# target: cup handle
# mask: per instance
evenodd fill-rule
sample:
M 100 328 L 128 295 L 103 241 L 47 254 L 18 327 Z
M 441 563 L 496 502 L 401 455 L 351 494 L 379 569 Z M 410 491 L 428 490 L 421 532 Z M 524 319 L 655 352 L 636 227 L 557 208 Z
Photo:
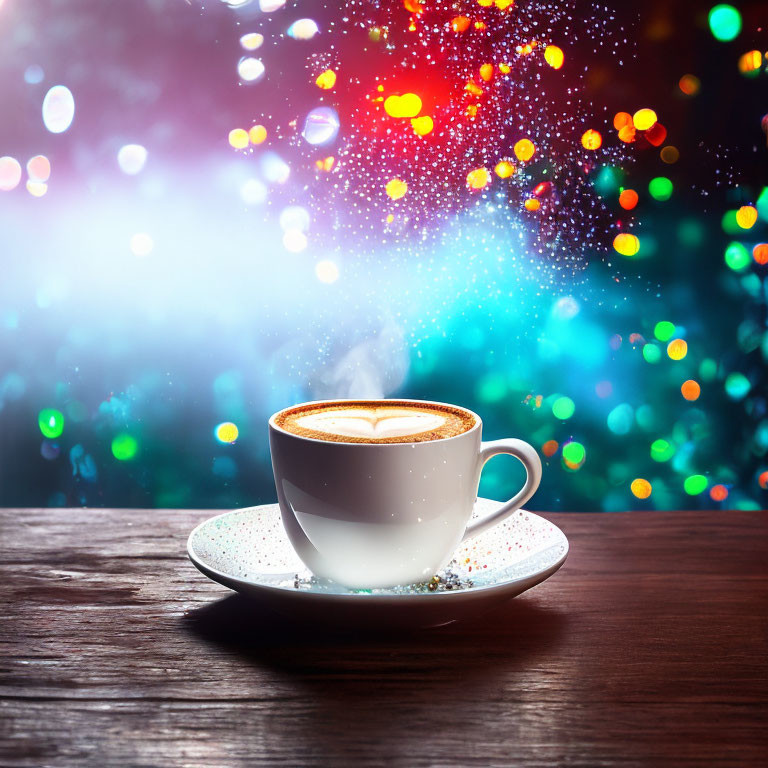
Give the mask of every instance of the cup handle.
M 479 466 L 478 479 L 486 462 L 491 458 L 500 454 L 508 454 L 517 458 L 525 467 L 527 476 L 524 486 L 516 495 L 491 514 L 468 525 L 462 538 L 462 542 L 481 533 L 507 518 L 533 496 L 540 483 L 542 472 L 542 466 L 540 458 L 536 450 L 530 445 L 522 440 L 510 438 L 487 442 L 482 442 L 478 456 Z

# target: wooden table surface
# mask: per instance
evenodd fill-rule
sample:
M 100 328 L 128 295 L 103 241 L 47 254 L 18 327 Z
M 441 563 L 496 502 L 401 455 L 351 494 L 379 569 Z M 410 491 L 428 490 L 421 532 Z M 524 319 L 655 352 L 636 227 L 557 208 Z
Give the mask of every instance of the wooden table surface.
M 768 512 L 655 512 L 546 515 L 568 534 L 572 550 L 564 567 L 548 581 L 482 618 L 434 630 L 391 637 L 295 626 L 203 577 L 186 559 L 185 540 L 192 527 L 212 513 L 206 511 L 10 509 L 0 513 L 0 766 L 388 766 L 768 766 Z

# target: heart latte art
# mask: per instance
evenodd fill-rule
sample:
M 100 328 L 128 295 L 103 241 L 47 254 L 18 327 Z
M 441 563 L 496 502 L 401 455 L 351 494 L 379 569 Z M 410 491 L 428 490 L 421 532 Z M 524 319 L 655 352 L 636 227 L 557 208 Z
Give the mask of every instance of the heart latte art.
M 287 431 L 303 437 L 338 442 L 364 442 L 368 443 L 407 442 L 419 442 L 449 438 L 465 432 L 474 426 L 475 420 L 471 414 L 460 409 L 447 406 L 401 401 L 349 401 L 337 403 L 314 403 L 281 412 L 275 419 L 277 425 Z
M 368 439 L 379 439 L 418 434 L 437 429 L 445 424 L 447 415 L 394 408 L 382 408 L 378 409 L 349 409 L 309 414 L 298 418 L 295 423 L 302 428 L 338 435 Z

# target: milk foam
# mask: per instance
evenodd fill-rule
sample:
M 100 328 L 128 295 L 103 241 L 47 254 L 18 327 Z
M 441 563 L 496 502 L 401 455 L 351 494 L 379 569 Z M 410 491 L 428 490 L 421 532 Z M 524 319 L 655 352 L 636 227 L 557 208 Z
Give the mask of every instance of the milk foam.
M 445 415 L 435 412 L 419 411 L 411 409 L 379 407 L 372 409 L 358 407 L 307 414 L 296 419 L 295 424 L 302 428 L 319 432 L 361 439 L 381 439 L 402 437 L 419 434 L 437 429 L 445 424 L 447 419 Z

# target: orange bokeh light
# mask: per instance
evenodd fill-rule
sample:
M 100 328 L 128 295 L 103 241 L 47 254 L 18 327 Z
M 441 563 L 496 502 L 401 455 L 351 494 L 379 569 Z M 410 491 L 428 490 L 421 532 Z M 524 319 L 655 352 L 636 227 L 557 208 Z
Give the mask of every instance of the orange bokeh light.
M 478 191 L 483 189 L 491 182 L 491 175 L 487 168 L 483 167 L 479 167 L 471 171 L 467 174 L 467 186 L 472 190 Z
M 627 143 L 631 143 L 635 141 L 636 135 L 636 129 L 631 125 L 625 125 L 620 128 L 618 133 L 618 137 L 622 142 Z
M 681 77 L 678 84 L 681 91 L 688 96 L 696 95 L 700 89 L 701 83 L 697 76 L 690 74 L 686 74 Z
M 511 161 L 503 160 L 495 165 L 494 171 L 499 178 L 508 178 L 512 176 L 516 170 L 515 166 Z
M 756 263 L 763 265 L 768 264 L 768 243 L 760 243 L 754 246 L 752 254 L 754 259 Z
M 713 500 L 718 502 L 726 500 L 729 494 L 727 487 L 721 484 L 717 484 L 711 488 L 710 492 L 710 496 Z
M 637 478 L 632 481 L 630 488 L 634 496 L 639 499 L 647 499 L 652 494 L 652 485 L 648 480 L 641 478 Z
M 698 399 L 701 393 L 701 388 L 698 382 L 692 379 L 684 382 L 681 387 L 681 392 L 686 401 L 694 401 Z
M 542 453 L 547 457 L 551 457 L 558 451 L 559 445 L 557 441 L 553 440 L 547 440 L 542 446 Z
M 632 125 L 632 117 L 629 113 L 625 112 L 618 112 L 614 117 L 613 123 L 614 127 L 617 131 L 621 130 L 623 127 Z
M 524 162 L 530 160 L 535 153 L 536 149 L 535 145 L 528 139 L 520 139 L 514 146 L 514 153 L 519 160 Z
M 588 150 L 598 150 L 602 144 L 602 136 L 597 130 L 589 129 L 581 136 L 581 142 L 583 147 Z
M 637 192 L 632 189 L 623 189 L 619 196 L 619 205 L 626 210 L 631 210 L 635 208 L 639 199 Z
M 452 19 L 450 23 L 452 28 L 454 32 L 461 33 L 465 32 L 470 26 L 471 21 L 468 17 L 464 16 L 457 16 Z

